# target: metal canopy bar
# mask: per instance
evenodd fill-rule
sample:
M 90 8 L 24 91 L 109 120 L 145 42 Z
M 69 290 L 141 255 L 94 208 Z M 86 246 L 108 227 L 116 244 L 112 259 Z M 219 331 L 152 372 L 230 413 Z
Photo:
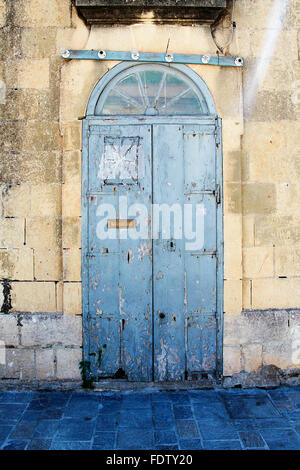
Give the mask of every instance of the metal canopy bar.
M 242 67 L 244 63 L 243 58 L 239 57 L 215 56 L 211 56 L 210 54 L 198 55 L 163 53 L 156 53 L 132 51 L 120 51 L 88 50 L 69 50 L 62 47 L 61 56 L 65 59 L 96 60 L 120 61 L 139 62 L 150 62 L 191 64 L 206 65 L 228 66 L 231 67 Z

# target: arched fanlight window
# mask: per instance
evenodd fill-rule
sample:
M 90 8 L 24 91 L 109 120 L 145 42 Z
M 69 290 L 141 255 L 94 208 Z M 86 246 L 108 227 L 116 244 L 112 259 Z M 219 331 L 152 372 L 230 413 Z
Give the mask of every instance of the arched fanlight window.
M 95 111 L 95 115 L 126 115 L 130 114 L 151 115 L 204 115 L 209 113 L 206 101 L 200 90 L 190 78 L 180 71 L 163 65 L 141 64 L 124 70 L 113 78 L 104 89 L 98 100 Z

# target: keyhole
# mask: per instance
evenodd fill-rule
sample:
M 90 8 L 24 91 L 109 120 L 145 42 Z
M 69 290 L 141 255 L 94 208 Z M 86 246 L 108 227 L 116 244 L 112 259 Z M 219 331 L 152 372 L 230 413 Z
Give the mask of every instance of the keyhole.
M 162 320 L 163 319 L 165 318 L 165 314 L 164 313 L 160 313 L 159 316 Z

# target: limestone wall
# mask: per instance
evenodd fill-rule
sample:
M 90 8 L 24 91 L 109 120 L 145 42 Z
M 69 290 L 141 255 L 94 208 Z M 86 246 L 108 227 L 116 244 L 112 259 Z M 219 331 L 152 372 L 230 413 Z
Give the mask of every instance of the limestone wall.
M 130 26 L 86 27 L 69 0 L 0 0 L 0 78 L 5 97 L 0 103 L 1 137 L 0 179 L 1 189 L 0 246 L 0 266 L 3 283 L 1 325 L 3 335 L 16 351 L 11 360 L 14 373 L 0 364 L 0 373 L 7 377 L 78 377 L 78 336 L 81 326 L 81 206 L 81 122 L 91 90 L 104 73 L 114 66 L 115 62 L 65 61 L 60 57 L 61 45 L 73 49 L 109 49 L 114 50 L 165 51 L 169 42 L 169 51 L 181 53 L 216 53 L 209 26 L 154 25 L 151 21 Z M 224 277 L 224 375 L 231 375 L 241 370 L 254 371 L 262 364 L 274 364 L 281 368 L 300 367 L 300 355 L 297 350 L 300 340 L 299 318 L 300 266 L 299 143 L 300 89 L 299 46 L 300 0 L 288 0 L 287 13 L 280 26 L 271 21 L 276 0 L 235 0 L 234 16 L 237 28 L 227 53 L 244 57 L 244 69 L 201 66 L 192 67 L 206 82 L 214 98 L 218 113 L 223 121 L 224 227 L 225 270 Z M 59 340 L 61 313 L 74 322 L 73 339 L 65 343 Z M 18 314 L 22 315 L 32 335 L 40 339 L 39 344 L 23 342 L 23 320 L 18 324 Z M 38 333 L 39 323 L 49 321 L 49 341 Z M 218 39 L 224 43 L 228 37 L 228 21 L 218 30 Z M 25 349 L 31 358 L 25 373 L 18 354 L 22 355 Z M 265 322 L 264 310 L 275 309 L 275 320 Z M 61 365 L 73 347 L 77 352 L 72 363 Z M 259 77 L 261 82 L 251 95 L 255 77 Z M 270 333 L 265 337 L 261 328 Z

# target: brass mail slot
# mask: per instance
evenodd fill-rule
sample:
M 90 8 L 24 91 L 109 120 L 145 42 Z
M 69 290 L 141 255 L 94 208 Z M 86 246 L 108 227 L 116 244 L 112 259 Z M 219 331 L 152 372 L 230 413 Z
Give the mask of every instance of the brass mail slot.
M 109 219 L 108 222 L 108 228 L 118 229 L 135 228 L 137 227 L 136 219 Z

